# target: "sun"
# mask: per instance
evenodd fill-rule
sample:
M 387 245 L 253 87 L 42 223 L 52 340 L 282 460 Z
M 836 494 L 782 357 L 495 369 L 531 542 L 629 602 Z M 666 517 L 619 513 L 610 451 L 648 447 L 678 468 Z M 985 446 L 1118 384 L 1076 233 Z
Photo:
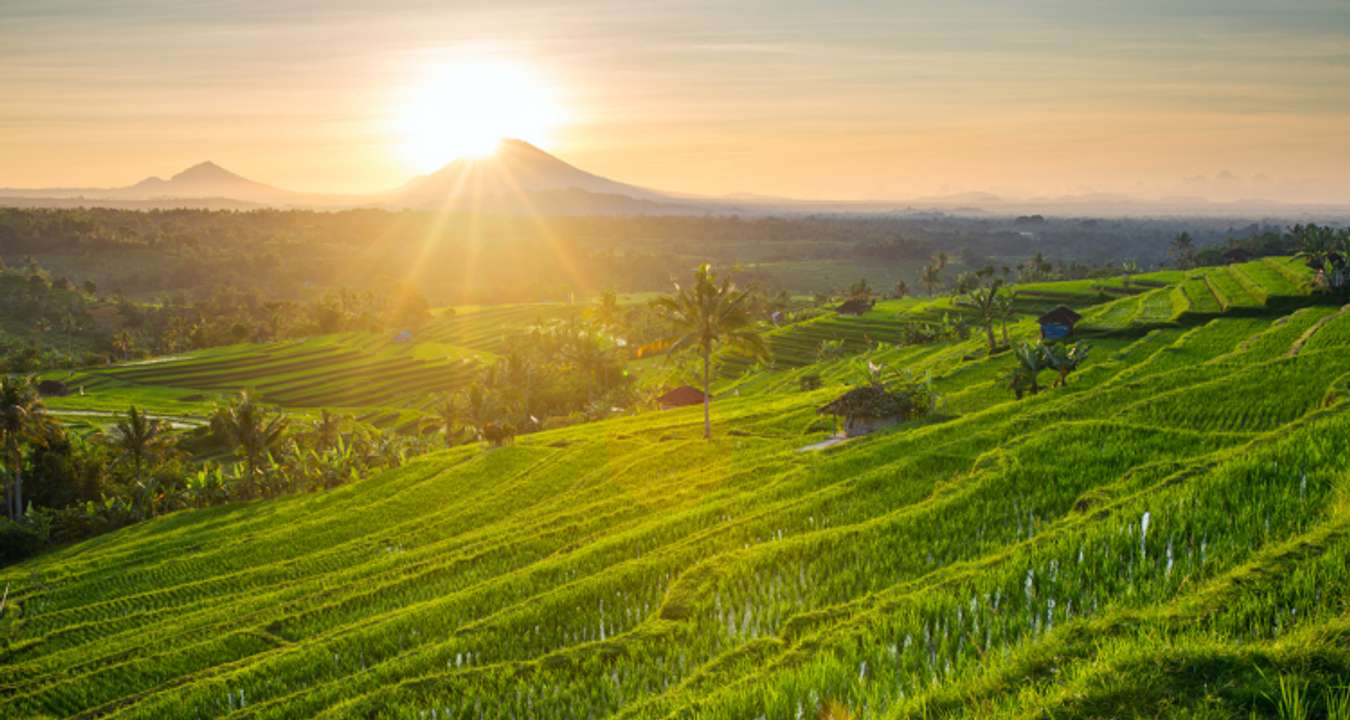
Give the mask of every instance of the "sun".
M 517 138 L 539 145 L 548 145 L 551 133 L 561 120 L 562 114 L 553 89 L 535 70 L 526 64 L 496 59 L 470 59 L 436 66 L 427 72 L 422 80 L 412 87 L 397 116 L 395 129 L 404 161 L 423 172 L 431 171 L 456 158 L 481 156 L 493 153 L 502 138 Z

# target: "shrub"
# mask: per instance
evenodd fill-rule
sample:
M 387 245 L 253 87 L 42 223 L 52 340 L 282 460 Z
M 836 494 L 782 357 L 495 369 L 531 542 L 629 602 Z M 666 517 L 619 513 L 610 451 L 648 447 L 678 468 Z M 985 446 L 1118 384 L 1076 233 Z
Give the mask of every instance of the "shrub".
M 482 430 L 482 434 L 484 439 L 494 446 L 500 446 L 512 442 L 516 434 L 516 429 L 511 423 L 491 421 L 485 424 Z
M 37 553 L 45 547 L 49 534 L 46 524 L 33 522 L 26 519 L 16 522 L 0 517 L 0 564 L 7 564 L 19 561 Z

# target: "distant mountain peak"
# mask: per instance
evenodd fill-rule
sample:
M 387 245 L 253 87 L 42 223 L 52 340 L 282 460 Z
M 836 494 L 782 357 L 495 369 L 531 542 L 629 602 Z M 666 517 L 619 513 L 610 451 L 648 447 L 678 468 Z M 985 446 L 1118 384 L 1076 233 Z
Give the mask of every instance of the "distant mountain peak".
M 500 141 L 498 151 L 506 150 L 509 151 L 525 151 L 543 155 L 547 155 L 547 152 L 532 144 L 525 140 L 514 138 L 504 138 Z
M 239 182 L 248 182 L 246 179 L 225 169 L 211 161 L 205 161 L 192 166 L 172 176 L 169 182 L 218 182 L 222 181 Z
M 504 137 L 495 152 L 479 157 L 459 157 L 430 173 L 413 179 L 393 194 L 393 203 L 407 207 L 446 207 L 462 200 L 477 204 L 495 199 L 504 206 L 519 204 L 523 194 L 581 192 L 638 200 L 664 202 L 668 197 L 652 190 L 614 181 L 582 170 L 524 140 Z

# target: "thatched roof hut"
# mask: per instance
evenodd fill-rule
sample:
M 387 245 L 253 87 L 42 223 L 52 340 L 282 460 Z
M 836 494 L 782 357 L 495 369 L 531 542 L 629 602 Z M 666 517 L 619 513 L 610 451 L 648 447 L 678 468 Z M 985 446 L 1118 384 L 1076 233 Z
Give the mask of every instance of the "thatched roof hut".
M 64 396 L 70 394 L 70 389 L 63 381 L 52 379 L 48 379 L 38 382 L 37 389 L 41 396 Z
M 704 404 L 705 396 L 703 392 L 688 385 L 683 385 L 670 390 L 657 398 L 658 405 L 663 409 Z
M 837 314 L 859 316 L 871 310 L 874 305 L 874 301 L 861 299 L 849 299 L 834 310 Z
M 1041 335 L 1043 340 L 1051 341 L 1063 339 L 1072 333 L 1074 326 L 1081 318 L 1080 314 L 1064 305 L 1060 305 L 1038 318 L 1038 322 L 1041 327 Z
M 912 410 L 905 398 L 889 393 L 881 387 L 874 385 L 864 385 L 850 390 L 826 405 L 819 408 L 817 414 L 830 415 L 845 418 L 844 435 L 849 436 L 864 434 L 904 419 Z

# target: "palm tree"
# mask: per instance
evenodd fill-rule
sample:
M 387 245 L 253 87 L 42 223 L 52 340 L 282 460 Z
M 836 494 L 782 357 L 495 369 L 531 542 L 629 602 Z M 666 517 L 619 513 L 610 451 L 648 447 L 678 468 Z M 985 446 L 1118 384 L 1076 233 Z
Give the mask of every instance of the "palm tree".
M 573 365 L 580 376 L 584 378 L 586 390 L 586 399 L 588 406 L 595 401 L 597 383 L 603 385 L 606 368 L 612 364 L 613 356 L 612 347 L 606 336 L 583 329 L 579 329 L 566 338 L 562 348 L 562 355 Z
M 1188 269 L 1194 265 L 1195 259 L 1195 249 L 1193 240 L 1189 233 L 1183 231 L 1172 240 L 1169 247 L 1169 252 L 1179 267 L 1183 269 Z
M 151 489 L 143 477 L 142 470 L 146 461 L 152 454 L 162 435 L 163 424 L 157 419 L 151 419 L 141 412 L 134 405 L 129 408 L 126 418 L 118 422 L 111 432 L 112 445 L 121 452 L 122 457 L 132 460 L 135 484 L 140 489 L 145 509 L 150 507 Z
M 1132 260 L 1126 260 L 1121 263 L 1122 285 L 1127 291 L 1130 287 L 1130 280 L 1131 276 L 1139 272 L 1140 268 L 1136 262 Z
M 437 410 L 445 442 L 447 447 L 454 446 L 458 431 L 462 423 L 465 414 L 462 406 L 457 400 L 457 396 L 447 393 L 443 403 Z
M 996 306 L 996 314 L 1001 324 L 1002 344 L 1005 348 L 1009 346 L 1008 325 L 1009 320 L 1013 319 L 1016 315 L 1015 302 L 1015 291 L 1010 290 L 1007 292 L 1003 293 L 998 296 Z
M 589 309 L 588 313 L 597 324 L 603 328 L 611 329 L 619 327 L 622 317 L 622 313 L 615 290 L 610 289 L 604 291 L 593 307 Z
M 996 350 L 997 344 L 993 328 L 999 316 L 999 289 L 1002 282 L 996 279 L 987 285 L 983 285 L 972 290 L 962 299 L 958 301 L 958 305 L 972 309 L 975 314 L 976 320 L 985 328 L 990 354 Z
M 715 345 L 724 344 L 749 353 L 757 359 L 768 359 L 769 349 L 754 327 L 755 321 L 749 309 L 752 304 L 748 293 L 736 289 L 729 279 L 719 280 L 706 262 L 695 271 L 693 285 L 682 288 L 677 282 L 675 295 L 654 300 L 654 307 L 674 328 L 675 334 L 663 342 L 669 354 L 688 348 L 697 349 L 703 360 L 704 426 L 705 439 L 711 438 L 710 404 L 711 356 Z
M 42 444 L 48 423 L 43 413 L 42 402 L 31 378 L 9 377 L 0 378 L 0 446 L 10 473 L 10 481 L 6 486 L 5 498 L 7 516 L 12 520 L 16 520 L 24 513 L 22 468 L 24 445 Z
M 456 403 L 462 408 L 461 417 L 468 421 L 481 440 L 485 426 L 497 419 L 498 407 L 492 395 L 481 380 L 472 384 L 462 395 L 462 399 Z
M 279 414 L 271 414 L 257 404 L 247 392 L 241 392 L 235 403 L 218 410 L 212 418 L 212 425 L 216 432 L 234 447 L 236 452 L 243 455 L 246 465 L 245 496 L 252 496 L 257 490 L 257 476 L 263 460 L 284 441 L 287 419 Z
M 865 277 L 861 279 L 851 285 L 848 289 L 848 295 L 850 299 L 869 300 L 873 293 Z
M 342 417 L 332 413 L 326 409 L 323 409 L 319 418 L 314 421 L 312 429 L 317 449 L 321 451 L 325 451 L 333 447 L 339 439 Z
M 930 263 L 924 267 L 920 278 L 927 290 L 927 292 L 930 297 L 934 296 L 934 287 L 938 284 L 941 268 L 934 263 Z
M 128 360 L 135 348 L 135 341 L 132 335 L 128 331 L 124 329 L 115 334 L 111 341 L 113 351 L 124 360 Z

